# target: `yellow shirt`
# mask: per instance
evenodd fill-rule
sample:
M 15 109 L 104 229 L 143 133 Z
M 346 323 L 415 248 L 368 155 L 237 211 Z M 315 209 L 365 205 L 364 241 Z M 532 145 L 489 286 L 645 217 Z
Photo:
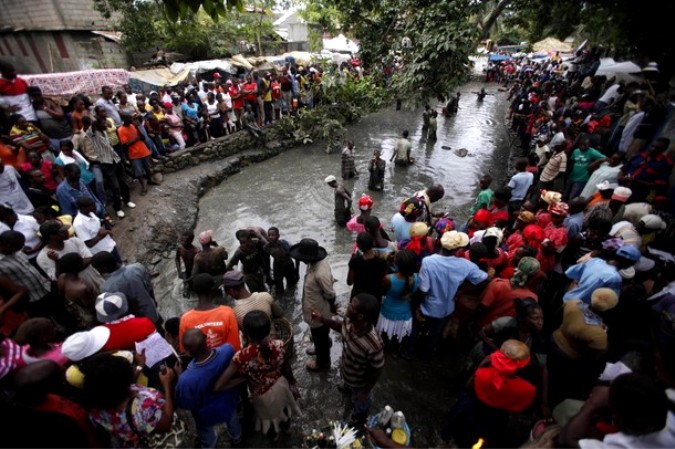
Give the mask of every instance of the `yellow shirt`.
M 264 94 L 264 101 L 266 102 L 270 102 L 272 101 L 271 90 L 271 81 L 264 79 L 263 80 L 265 84 L 266 91 Z

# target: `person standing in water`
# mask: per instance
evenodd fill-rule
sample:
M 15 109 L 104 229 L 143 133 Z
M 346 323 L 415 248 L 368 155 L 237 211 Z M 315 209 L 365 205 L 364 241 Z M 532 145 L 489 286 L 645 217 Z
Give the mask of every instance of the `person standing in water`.
M 351 192 L 343 185 L 338 183 L 336 177 L 332 175 L 325 178 L 325 183 L 335 190 L 334 196 L 335 202 L 335 207 L 334 212 L 336 221 L 339 226 L 344 227 L 351 217 L 352 213 L 352 201 Z

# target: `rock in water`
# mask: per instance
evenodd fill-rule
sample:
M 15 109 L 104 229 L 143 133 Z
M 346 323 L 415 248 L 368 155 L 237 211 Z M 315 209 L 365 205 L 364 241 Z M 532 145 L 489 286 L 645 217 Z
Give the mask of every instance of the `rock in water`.
M 454 153 L 459 157 L 466 157 L 468 154 L 469 156 L 469 151 L 465 148 L 461 148 L 454 151 Z
M 440 147 L 444 150 L 449 150 L 453 149 L 449 146 L 444 145 Z

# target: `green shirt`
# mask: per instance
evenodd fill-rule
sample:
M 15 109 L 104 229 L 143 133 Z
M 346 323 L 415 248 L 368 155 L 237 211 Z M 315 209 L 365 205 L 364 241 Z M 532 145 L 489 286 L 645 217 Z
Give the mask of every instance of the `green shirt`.
M 583 182 L 587 182 L 590 176 L 588 170 L 588 166 L 594 161 L 606 158 L 606 156 L 594 148 L 589 148 L 584 152 L 578 148 L 574 150 L 570 159 L 573 163 L 573 167 L 569 179 L 572 182 L 578 183 Z
M 489 188 L 481 190 L 478 195 L 474 206 L 471 210 L 471 214 L 473 214 L 478 210 L 483 208 L 487 209 L 490 205 L 493 194 L 493 190 Z

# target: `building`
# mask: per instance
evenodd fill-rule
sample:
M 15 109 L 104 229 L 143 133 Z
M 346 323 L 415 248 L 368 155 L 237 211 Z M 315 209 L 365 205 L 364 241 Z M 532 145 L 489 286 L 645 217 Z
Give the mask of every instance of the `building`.
M 128 57 L 123 47 L 119 44 L 120 34 L 112 31 L 112 19 L 107 19 L 94 9 L 94 0 L 0 0 L 0 60 L 11 62 L 19 73 L 43 73 L 64 72 L 104 68 L 128 68 Z
M 289 44 L 289 51 L 296 50 L 307 50 L 309 38 L 308 25 L 306 21 L 300 17 L 297 11 L 286 11 L 273 22 L 275 32 Z

